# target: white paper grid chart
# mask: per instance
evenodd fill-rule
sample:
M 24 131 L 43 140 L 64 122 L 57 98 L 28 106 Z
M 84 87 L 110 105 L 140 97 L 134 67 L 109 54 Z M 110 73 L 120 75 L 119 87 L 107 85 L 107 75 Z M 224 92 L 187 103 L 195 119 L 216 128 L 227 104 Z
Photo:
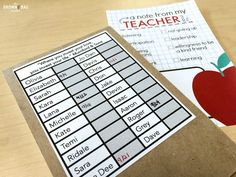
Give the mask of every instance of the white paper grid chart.
M 18 68 L 13 70 L 22 87 L 48 139 L 64 170 L 68 177 L 92 177 L 115 176 L 117 175 L 188 123 L 196 117 L 179 101 L 156 79 L 117 41 L 113 38 L 109 32 L 104 31 L 89 38 L 62 49 Z
M 218 71 L 210 62 L 217 63 L 218 58 L 224 51 L 213 34 L 199 10 L 195 2 L 193 1 L 187 1 L 163 6 L 138 9 L 120 10 L 107 10 L 107 16 L 108 24 L 116 30 L 122 36 L 163 74 L 192 101 L 200 108 L 201 108 L 194 96 L 192 89 L 192 81 L 194 76 L 203 70 L 211 70 Z M 219 121 L 217 125 L 222 125 Z M 182 82 L 178 81 L 181 77 Z

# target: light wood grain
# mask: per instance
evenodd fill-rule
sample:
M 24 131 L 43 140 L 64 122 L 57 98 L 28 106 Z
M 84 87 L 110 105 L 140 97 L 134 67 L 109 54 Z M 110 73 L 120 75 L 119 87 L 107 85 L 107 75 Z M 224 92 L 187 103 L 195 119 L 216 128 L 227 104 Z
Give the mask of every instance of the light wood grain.
M 173 0 L 148 0 L 144 1 L 130 0 L 125 1 L 123 0 L 96 0 L 90 1 L 86 0 L 62 1 L 64 0 L 54 1 L 0 1 L 0 37 L 0 69 L 2 70 L 31 57 L 60 46 L 101 28 L 107 25 L 105 10 L 110 9 L 120 9 L 146 7 L 170 3 L 179 1 Z M 50 177 L 52 176 L 22 115 L 8 86 L 1 72 L 0 77 L 0 177 Z M 208 0 L 198 0 L 197 3 L 212 30 L 223 47 L 236 64 L 236 37 L 235 33 L 236 25 L 236 16 L 235 12 L 236 4 L 236 0 L 226 0 L 222 1 Z M 3 5 L 11 4 L 15 2 L 19 4 L 27 5 L 30 9 L 17 12 L 12 12 L 2 9 Z M 236 126 L 232 126 L 221 129 L 236 143 Z

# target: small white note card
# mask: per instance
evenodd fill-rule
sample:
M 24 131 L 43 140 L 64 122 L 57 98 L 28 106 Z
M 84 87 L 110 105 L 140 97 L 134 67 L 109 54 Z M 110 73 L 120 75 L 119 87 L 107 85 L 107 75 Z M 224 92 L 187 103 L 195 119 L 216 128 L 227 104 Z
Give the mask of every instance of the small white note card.
M 219 126 L 236 124 L 229 117 L 228 113 L 233 111 L 228 109 L 231 106 L 221 106 L 219 110 L 214 102 L 219 102 L 215 96 L 219 93 L 215 88 L 221 83 L 214 77 L 223 77 L 225 70 L 236 70 L 210 29 L 194 1 L 184 1 L 186 2 L 177 3 L 163 6 L 138 9 L 122 10 L 107 10 L 108 25 L 112 27 L 123 37 L 165 76 L 194 103 L 212 119 Z M 223 94 L 219 101 L 224 100 Z M 201 93 L 208 92 L 206 96 Z M 228 73 L 233 73 L 233 71 L 228 71 Z M 214 76 L 210 76 L 212 71 Z

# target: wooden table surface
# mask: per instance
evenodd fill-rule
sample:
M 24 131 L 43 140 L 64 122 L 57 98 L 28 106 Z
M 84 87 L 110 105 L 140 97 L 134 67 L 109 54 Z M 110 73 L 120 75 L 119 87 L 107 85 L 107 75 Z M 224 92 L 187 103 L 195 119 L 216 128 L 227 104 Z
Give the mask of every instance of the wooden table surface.
M 110 9 L 121 9 L 147 7 L 176 2 L 176 0 L 147 0 L 143 1 L 131 0 L 81 0 L 67 1 L 59 0 L 55 1 L 49 0 L 35 1 L 13 1 L 9 0 L 0 2 L 0 42 L 0 69 L 3 70 L 19 62 L 60 46 L 101 28 L 107 25 L 105 10 Z M 27 125 L 5 80 L 0 72 L 0 177 L 50 177 L 52 176 L 40 151 Z M 236 27 L 236 0 L 196 0 L 197 3 L 203 15 L 206 19 L 209 25 L 221 44 L 236 65 L 236 37 L 235 33 Z M 236 143 L 236 126 L 222 128 L 223 131 Z M 16 2 L 20 5 L 28 6 L 28 9 L 21 8 L 17 13 L 6 9 L 6 5 L 12 4 Z

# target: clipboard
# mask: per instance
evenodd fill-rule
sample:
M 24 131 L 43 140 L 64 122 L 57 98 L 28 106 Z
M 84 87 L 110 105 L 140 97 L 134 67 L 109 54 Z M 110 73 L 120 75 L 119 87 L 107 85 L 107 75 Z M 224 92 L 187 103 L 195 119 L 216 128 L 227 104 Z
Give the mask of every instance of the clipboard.
M 11 67 L 3 73 L 12 91 L 34 137 L 53 175 L 58 177 L 75 176 L 110 176 L 139 177 L 143 176 L 158 177 L 176 176 L 197 177 L 201 176 L 212 177 L 231 177 L 236 176 L 236 145 L 195 106 L 161 74 L 109 26 L 75 41 Z

